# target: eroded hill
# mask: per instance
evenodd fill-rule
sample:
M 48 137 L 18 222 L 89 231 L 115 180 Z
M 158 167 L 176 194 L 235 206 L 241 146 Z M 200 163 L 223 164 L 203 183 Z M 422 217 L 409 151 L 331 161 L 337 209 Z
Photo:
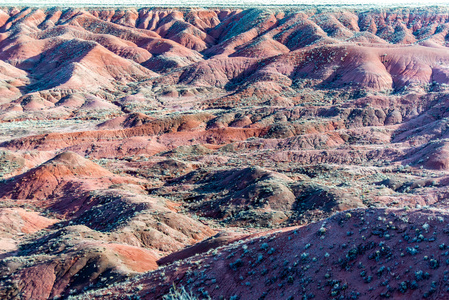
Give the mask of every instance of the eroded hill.
M 444 7 L 382 8 L 160 9 L 136 9 L 28 8 L 6 7 L 0 9 L 0 278 L 0 299 L 46 299 L 76 297 L 118 298 L 121 294 L 151 299 L 163 297 L 174 283 L 199 297 L 234 299 L 308 298 L 363 299 L 371 297 L 446 298 L 445 266 L 449 173 L 448 119 L 449 103 L 449 9 Z

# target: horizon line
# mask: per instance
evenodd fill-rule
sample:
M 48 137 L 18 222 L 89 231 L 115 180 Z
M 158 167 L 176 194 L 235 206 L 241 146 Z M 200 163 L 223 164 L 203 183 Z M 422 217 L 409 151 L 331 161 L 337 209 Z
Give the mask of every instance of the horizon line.
M 326 0 L 318 1 L 304 0 L 300 1 L 290 0 L 282 0 L 274 4 L 269 0 L 264 0 L 260 1 L 254 0 L 240 1 L 234 0 L 222 1 L 224 0 L 217 1 L 211 0 L 207 1 L 195 0 L 180 1 L 166 0 L 150 1 L 140 0 L 107 0 L 103 1 L 99 0 L 87 1 L 83 2 L 75 0 L 48 0 L 44 1 L 40 0 L 18 0 L 14 1 L 4 1 L 0 6 L 1 8 L 10 7 L 43 7 L 47 8 L 56 7 L 97 8 L 105 8 L 109 7 L 118 8 L 142 8 L 146 7 L 157 8 L 218 8 L 222 7 L 229 8 L 249 8 L 254 7 L 277 8 L 287 8 L 304 7 L 311 8 L 315 7 L 344 8 L 342 7 L 366 8 L 370 7 L 377 8 L 381 7 L 394 8 L 445 7 L 449 7 L 448 1 L 441 0 L 433 1 L 403 1 L 389 1 L 381 2 L 373 0 L 351 0 L 347 1 L 341 0 Z

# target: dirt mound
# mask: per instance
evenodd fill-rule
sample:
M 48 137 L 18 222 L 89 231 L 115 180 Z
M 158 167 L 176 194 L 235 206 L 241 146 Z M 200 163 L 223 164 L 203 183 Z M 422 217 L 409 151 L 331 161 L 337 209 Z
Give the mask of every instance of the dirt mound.
M 23 233 L 27 234 L 35 232 L 48 227 L 58 221 L 55 219 L 51 219 L 41 216 L 36 212 L 30 211 L 20 208 L 1 208 L 1 230 L 3 234 L 9 233 L 14 234 L 19 233 Z
M 7 256 L 12 255 L 13 251 L 17 250 L 17 245 L 24 236 L 49 227 L 60 220 L 49 218 L 39 215 L 39 213 L 21 208 L 10 208 L 6 207 L 4 208 L 0 208 L 0 256 L 4 255 Z
M 1 214 L 7 233 L 1 235 L 6 257 L 0 261 L 0 275 L 9 280 L 0 285 L 0 295 L 7 298 L 19 296 L 24 299 L 44 299 L 78 293 L 83 290 L 102 288 L 122 279 L 132 277 L 138 273 L 156 269 L 161 254 L 166 254 L 179 250 L 214 234 L 213 230 L 198 222 L 171 210 L 165 200 L 145 197 L 117 190 L 109 190 L 105 192 L 97 191 L 87 200 L 91 208 L 84 207 L 83 213 L 69 221 L 62 221 L 49 231 L 40 231 L 23 240 L 15 238 L 16 242 L 9 237 L 13 234 L 12 230 L 24 223 L 22 228 L 18 228 L 18 233 L 31 233 L 54 224 L 55 220 L 39 217 L 34 213 L 27 213 L 22 209 L 2 209 Z M 22 218 L 20 222 L 13 218 L 11 212 L 18 212 Z M 12 220 L 17 223 L 7 226 L 6 222 Z M 70 156 L 63 158 L 70 160 Z
M 153 193 L 161 195 L 170 195 L 182 201 L 188 209 L 204 217 L 220 220 L 226 224 L 253 226 L 271 227 L 277 224 L 288 224 L 321 219 L 339 211 L 366 206 L 360 200 L 344 188 L 336 187 L 329 187 L 315 182 L 306 176 L 299 177 L 300 182 L 295 182 L 290 178 L 282 174 L 258 167 L 206 172 L 200 169 L 169 181 L 164 187 L 152 190 Z
M 0 197 L 5 198 L 9 198 L 27 202 L 37 206 L 49 208 L 63 215 L 68 214 L 75 214 L 80 210 L 84 209 L 86 199 L 89 197 L 89 192 L 94 190 L 106 188 L 113 184 L 138 183 L 134 179 L 121 177 L 117 176 L 89 160 L 84 158 L 77 154 L 72 152 L 64 152 L 35 168 L 1 183 L 2 185 Z
M 44 199 L 51 196 L 55 197 L 56 189 L 62 191 L 64 187 L 60 187 L 64 181 L 67 182 L 75 178 L 92 178 L 111 177 L 113 174 L 90 161 L 73 152 L 63 152 L 40 166 L 12 179 L 10 183 L 2 189 L 1 196 L 16 199 Z
M 30 243 L 22 244 L 17 256 L 1 261 L 0 272 L 4 278 L 9 278 L 8 282 L 4 282 L 0 287 L 0 294 L 6 298 L 20 297 L 24 299 L 46 299 L 66 295 L 86 289 L 105 286 L 117 280 L 125 277 L 130 272 L 134 273 L 156 269 L 157 256 L 151 251 L 137 247 L 107 242 L 108 238 L 104 235 L 91 230 L 83 226 L 70 226 L 43 237 L 38 237 Z
M 126 116 L 122 116 L 117 118 L 112 119 L 98 125 L 99 128 L 106 129 L 129 128 L 140 126 L 150 122 L 151 121 L 155 120 L 155 118 L 153 118 L 141 113 L 133 113 Z
M 125 284 L 86 296 L 91 299 L 102 297 L 108 298 L 108 292 L 113 295 L 136 294 L 136 285 L 143 288 L 137 295 L 156 298 L 168 293 L 173 283 L 178 287 L 182 286 L 197 296 L 244 298 L 250 299 L 284 297 L 330 298 L 341 297 L 356 297 L 362 299 L 370 297 L 394 297 L 398 298 L 423 297 L 444 297 L 447 293 L 446 288 L 438 284 L 438 279 L 444 274 L 444 254 L 447 250 L 446 222 L 447 213 L 439 211 L 372 210 L 354 210 L 338 214 L 321 222 L 303 227 L 293 228 L 238 242 L 166 267 L 154 272 L 149 273 L 131 283 Z
M 220 219 L 230 223 L 248 222 L 263 225 L 285 221 L 295 202 L 296 198 L 287 185 L 292 180 L 281 174 L 255 167 L 250 168 L 211 172 L 195 171 L 173 180 L 168 185 L 154 192 L 164 194 L 170 192 L 179 197 L 179 192 L 182 191 L 181 199 L 189 204 L 189 208 L 202 216 Z
M 162 198 L 158 198 L 146 197 L 132 192 L 128 192 L 121 190 L 110 190 L 100 191 L 90 197 L 84 202 L 88 203 L 81 214 L 70 220 L 71 224 L 81 224 L 98 231 L 111 233 L 117 240 L 128 244 L 152 249 L 161 253 L 168 253 L 176 251 L 210 236 L 215 233 L 212 229 L 205 225 L 187 216 L 175 211 L 171 202 Z

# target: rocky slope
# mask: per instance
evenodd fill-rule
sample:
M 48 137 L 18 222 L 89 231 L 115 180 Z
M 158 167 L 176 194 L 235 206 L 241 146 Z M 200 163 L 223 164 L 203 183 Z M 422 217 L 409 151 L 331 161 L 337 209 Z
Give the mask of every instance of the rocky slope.
M 198 297 L 233 299 L 310 298 L 361 299 L 381 297 L 442 299 L 447 296 L 445 267 L 449 172 L 448 122 L 449 92 L 449 11 L 448 7 L 386 8 L 328 8 L 176 9 L 108 9 L 1 7 L 0 20 L 0 299 L 115 298 L 126 295 L 152 299 L 163 298 L 173 285 Z
M 140 276 L 131 281 L 112 286 L 103 290 L 83 295 L 81 299 L 117 299 L 117 295 L 126 296 L 136 295 L 148 299 L 156 299 L 168 293 L 174 282 L 178 288 L 185 286 L 201 299 L 210 297 L 214 299 L 362 299 L 383 298 L 444 299 L 447 295 L 448 277 L 445 268 L 448 262 L 447 212 L 437 211 L 415 211 L 372 209 L 365 210 L 360 209 L 338 214 L 321 222 L 302 227 L 290 228 L 262 235 L 249 236 L 242 240 L 181 261 Z

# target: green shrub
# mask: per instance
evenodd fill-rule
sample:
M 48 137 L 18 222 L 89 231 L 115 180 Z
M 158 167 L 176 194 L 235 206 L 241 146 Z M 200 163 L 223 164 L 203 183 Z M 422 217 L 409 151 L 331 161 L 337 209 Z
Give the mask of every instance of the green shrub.
M 185 288 L 183 286 L 179 287 L 177 287 L 173 285 L 174 286 L 170 289 L 169 293 L 163 296 L 163 300 L 196 300 L 199 299 L 190 292 L 187 292 Z

